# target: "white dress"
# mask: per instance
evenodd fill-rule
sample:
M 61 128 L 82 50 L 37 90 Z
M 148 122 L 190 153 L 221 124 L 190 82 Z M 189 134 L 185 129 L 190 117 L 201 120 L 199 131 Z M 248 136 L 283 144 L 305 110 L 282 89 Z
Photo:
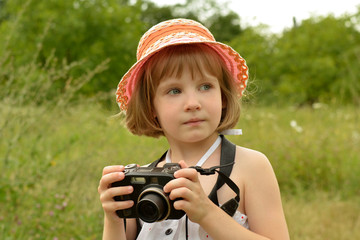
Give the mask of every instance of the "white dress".
M 186 216 L 185 216 L 178 220 L 167 220 L 160 222 L 151 223 L 141 222 L 142 228 L 137 240 L 182 240 L 186 239 L 185 235 L 186 231 Z M 199 224 L 191 222 L 192 221 L 188 220 L 188 240 L 205 240 L 212 239 L 200 226 Z M 248 229 L 249 229 L 247 218 L 247 216 L 243 214 L 238 211 L 237 210 L 233 217 L 239 224 Z

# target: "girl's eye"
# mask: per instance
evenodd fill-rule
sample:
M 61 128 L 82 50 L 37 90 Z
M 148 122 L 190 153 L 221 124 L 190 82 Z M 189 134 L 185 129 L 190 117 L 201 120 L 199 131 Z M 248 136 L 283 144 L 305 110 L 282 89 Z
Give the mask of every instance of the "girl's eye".
M 168 94 L 173 95 L 179 94 L 182 92 L 178 89 L 172 89 L 168 91 Z
M 211 85 L 209 84 L 205 84 L 201 86 L 200 89 L 200 90 L 205 91 L 210 89 L 211 87 Z

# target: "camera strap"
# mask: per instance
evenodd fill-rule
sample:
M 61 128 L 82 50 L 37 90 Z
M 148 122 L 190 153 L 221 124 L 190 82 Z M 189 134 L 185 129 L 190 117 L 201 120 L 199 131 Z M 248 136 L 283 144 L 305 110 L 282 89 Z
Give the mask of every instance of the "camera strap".
M 240 191 L 238 187 L 229 177 L 219 170 L 217 170 L 217 169 L 230 166 L 234 164 L 234 162 L 225 165 L 212 167 L 207 169 L 202 168 L 198 166 L 191 167 L 189 168 L 193 168 L 202 175 L 211 175 L 217 173 L 218 173 L 220 178 L 236 193 L 236 197 L 231 199 L 222 205 L 221 207 L 225 212 L 231 216 L 233 216 L 235 213 L 238 207 L 240 200 Z M 214 202 L 212 198 L 211 200 Z
M 235 162 L 234 162 L 236 150 L 236 146 L 225 138 L 223 135 L 220 135 L 222 139 L 221 145 L 221 149 L 220 166 L 216 166 L 209 168 L 205 169 L 198 166 L 190 167 L 195 169 L 202 175 L 210 175 L 218 173 L 217 181 L 211 192 L 208 197 L 214 204 L 219 205 L 217 196 L 217 192 L 225 183 L 236 193 L 236 197 L 231 199 L 222 205 L 221 207 L 225 212 L 231 216 L 234 215 L 239 205 L 240 199 L 240 191 L 237 185 L 230 179 L 230 175 L 232 171 L 233 166 Z
M 225 211 L 229 215 L 232 217 L 235 213 L 239 205 L 240 199 L 240 191 L 237 185 L 230 179 L 230 175 L 235 161 L 236 146 L 229 141 L 222 135 L 220 135 L 222 139 L 221 145 L 221 149 L 220 166 L 216 166 L 206 169 L 197 166 L 191 167 L 198 171 L 202 175 L 210 175 L 218 173 L 217 181 L 211 192 L 208 197 L 214 204 L 219 205 L 217 196 L 217 192 L 225 183 L 236 193 L 236 197 L 229 200 L 221 206 L 221 209 Z M 186 214 L 186 223 L 185 230 L 186 240 L 188 239 L 188 217 Z

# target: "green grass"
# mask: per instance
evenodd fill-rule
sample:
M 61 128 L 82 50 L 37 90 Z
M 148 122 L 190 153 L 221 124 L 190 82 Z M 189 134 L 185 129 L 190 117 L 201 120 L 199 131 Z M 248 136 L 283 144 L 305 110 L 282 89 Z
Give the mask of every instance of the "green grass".
M 360 170 L 360 148 L 360 109 L 353 107 L 344 107 L 340 108 L 324 106 L 318 110 L 309 107 L 300 109 L 292 108 L 249 108 L 245 109 L 239 125 L 244 129 L 244 136 L 233 140 L 239 144 L 262 151 L 269 157 L 278 176 L 278 181 L 285 191 L 292 193 L 304 190 L 315 190 L 319 189 L 337 193 L 343 196 L 360 195 L 360 190 L 358 186 Z
M 109 112 L 93 102 L 84 103 L 73 107 L 54 107 L 50 104 L 41 107 L 12 105 L 5 101 L 0 101 L 0 168 L 2 173 L 0 177 L 0 239 L 100 239 L 102 231 L 102 211 L 97 189 L 103 167 L 112 164 L 126 164 L 135 162 L 142 164 L 152 161 L 161 155 L 167 147 L 166 140 L 133 136 L 120 124 L 120 120 L 112 117 L 117 111 Z M 319 109 L 307 108 L 285 108 L 259 107 L 245 106 L 238 127 L 243 129 L 243 136 L 229 137 L 236 144 L 255 149 L 265 153 L 273 164 L 282 191 L 284 207 L 292 239 L 355 239 L 360 237 L 359 223 L 360 198 L 358 185 L 360 176 L 359 160 L 360 130 L 358 125 L 360 113 L 355 107 L 324 107 Z M 291 126 L 291 121 L 296 121 L 297 126 Z

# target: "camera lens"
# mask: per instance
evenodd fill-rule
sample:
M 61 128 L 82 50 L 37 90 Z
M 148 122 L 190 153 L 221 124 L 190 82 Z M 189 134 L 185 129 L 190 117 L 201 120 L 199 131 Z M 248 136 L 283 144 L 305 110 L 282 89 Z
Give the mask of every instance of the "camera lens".
M 152 191 L 150 190 L 143 194 L 140 200 L 137 205 L 137 210 L 139 218 L 143 220 L 145 222 L 151 223 L 156 221 L 163 220 L 168 214 L 169 209 L 168 207 L 168 203 L 165 195 L 161 193 L 157 190 L 156 191 Z

